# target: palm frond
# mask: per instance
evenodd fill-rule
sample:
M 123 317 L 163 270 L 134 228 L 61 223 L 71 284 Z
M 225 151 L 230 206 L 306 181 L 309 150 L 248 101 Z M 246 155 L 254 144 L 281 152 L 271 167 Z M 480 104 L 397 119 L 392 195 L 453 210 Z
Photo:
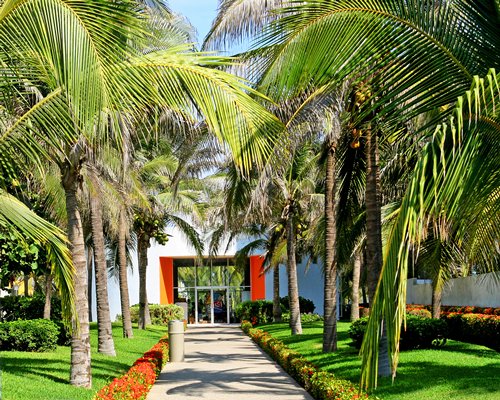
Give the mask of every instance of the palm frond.
M 384 263 L 362 348 L 363 365 L 361 383 L 363 387 L 372 388 L 377 386 L 377 363 L 382 319 L 386 327 L 392 368 L 394 374 L 398 363 L 398 345 L 402 327 L 405 317 L 406 281 L 409 262 L 409 247 L 418 247 L 425 238 L 426 227 L 430 219 L 434 219 L 437 235 L 445 235 L 451 225 L 458 238 L 468 236 L 474 237 L 478 231 L 482 239 L 489 238 L 483 244 L 485 248 L 494 249 L 500 235 L 500 227 L 492 228 L 489 217 L 484 220 L 471 221 L 486 212 L 485 207 L 495 213 L 491 217 L 497 220 L 500 216 L 498 212 L 498 189 L 500 185 L 500 159 L 498 154 L 490 150 L 500 137 L 499 110 L 500 99 L 499 76 L 492 69 L 485 79 L 475 78 L 471 88 L 464 97 L 460 97 L 450 118 L 437 127 L 432 141 L 425 146 L 402 203 L 398 217 L 391 231 L 386 245 Z M 481 235 L 482 226 L 490 232 L 486 237 Z M 499 266 L 489 264 L 491 270 Z
M 18 200 L 4 192 L 0 188 L 0 226 L 17 235 L 20 239 L 29 238 L 46 246 L 48 259 L 52 267 L 51 271 L 60 294 L 64 321 L 69 329 L 71 326 L 71 319 L 76 314 L 74 288 L 73 277 L 75 272 L 71 258 L 71 254 L 67 246 L 68 241 L 64 233 L 59 229 L 38 216 Z

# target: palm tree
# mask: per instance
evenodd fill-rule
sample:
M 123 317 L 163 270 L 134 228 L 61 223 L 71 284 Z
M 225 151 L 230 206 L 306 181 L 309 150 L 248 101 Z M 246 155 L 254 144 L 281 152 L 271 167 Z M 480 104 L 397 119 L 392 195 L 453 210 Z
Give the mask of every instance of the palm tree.
M 92 231 L 93 259 L 95 271 L 96 298 L 97 308 L 98 336 L 98 352 L 104 354 L 114 356 L 115 354 L 114 343 L 112 335 L 112 329 L 109 306 L 108 292 L 106 256 L 103 221 L 103 205 L 101 200 L 103 193 L 97 174 L 96 169 L 91 166 L 88 169 L 89 173 L 90 189 L 89 199 L 91 226 Z
M 379 289 L 376 294 L 374 314 L 378 317 L 391 315 L 397 318 L 386 320 L 393 370 L 397 364 L 397 346 L 404 314 L 406 291 L 406 277 L 409 261 L 407 248 L 418 245 L 428 238 L 426 226 L 430 218 L 437 221 L 435 234 L 442 241 L 450 232 L 457 232 L 458 236 L 467 243 L 466 258 L 480 260 L 487 269 L 495 269 L 496 257 L 492 257 L 491 250 L 499 238 L 498 224 L 492 224 L 493 219 L 498 219 L 498 193 L 499 184 L 498 155 L 488 150 L 496 144 L 500 135 L 498 128 L 498 105 L 500 98 L 498 91 L 498 75 L 492 70 L 485 80 L 475 79 L 471 96 L 460 97 L 449 120 L 444 120 L 423 150 L 423 155 L 417 164 L 411 181 L 400 208 L 397 219 L 391 230 Z M 365 368 L 362 377 L 363 386 L 376 386 L 376 356 L 371 349 L 378 347 L 378 318 L 371 318 L 362 350 Z
M 137 110 L 151 103 L 190 111 L 204 114 L 211 130 L 222 140 L 226 140 L 239 166 L 248 169 L 252 162 L 263 162 L 269 151 L 269 142 L 281 129 L 281 124 L 245 93 L 245 86 L 237 79 L 224 72 L 207 67 L 224 64 L 227 60 L 183 52 L 187 47 L 153 51 L 146 55 L 138 54 L 137 49 L 143 40 L 142 20 L 137 13 L 135 2 L 127 1 L 117 3 L 100 0 L 89 3 L 50 0 L 51 8 L 35 1 L 7 0 L 0 3 L 0 28 L 3 59 L 8 60 L 6 64 L 15 80 L 7 81 L 6 92 L 14 81 L 29 82 L 30 86 L 40 88 L 45 96 L 18 119 L 11 129 L 22 134 L 24 139 L 34 131 L 58 152 L 62 186 L 65 190 L 68 219 L 68 237 L 71 243 L 72 256 L 76 271 L 74 278 L 77 302 L 74 324 L 75 332 L 72 342 L 71 384 L 90 387 L 91 383 L 87 296 L 87 275 L 80 213 L 78 207 L 78 196 L 83 156 L 87 141 L 93 141 L 96 136 L 106 137 L 108 119 L 103 110 Z M 111 112 L 111 125 L 118 126 Z M 121 129 L 114 129 L 115 136 Z M 126 218 L 122 212 L 121 221 Z
M 482 9 L 475 2 L 461 1 L 443 3 L 394 1 L 372 2 L 359 1 L 353 10 L 351 1 L 310 0 L 284 9 L 261 40 L 263 65 L 257 67 L 259 72 L 265 69 L 260 87 L 266 94 L 279 98 L 299 92 L 305 87 L 337 84 L 347 76 L 354 77 L 369 91 L 363 95 L 363 105 L 357 117 L 357 122 L 376 120 L 362 127 L 369 142 L 370 176 L 367 194 L 367 219 L 375 225 L 374 247 L 378 248 L 370 258 L 376 268 L 380 265 L 381 253 L 379 201 L 377 197 L 378 172 L 376 148 L 377 134 L 394 131 L 396 121 L 406 120 L 421 113 L 450 102 L 469 85 L 473 74 L 485 72 L 485 64 L 476 60 L 486 60 L 486 65 L 498 65 L 498 55 L 494 49 L 499 37 L 495 24 L 498 19 L 496 4 L 492 1 Z M 433 89 L 433 96 L 421 95 L 429 89 Z M 462 35 L 464 23 L 472 28 Z M 458 37 L 459 41 L 449 40 Z

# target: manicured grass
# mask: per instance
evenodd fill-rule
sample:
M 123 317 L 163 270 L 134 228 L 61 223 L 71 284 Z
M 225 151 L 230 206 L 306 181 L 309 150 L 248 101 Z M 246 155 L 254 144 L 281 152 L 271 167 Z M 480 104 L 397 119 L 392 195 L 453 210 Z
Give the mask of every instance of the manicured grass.
M 111 380 L 127 371 L 137 358 L 159 341 L 159 339 L 166 334 L 166 327 L 151 327 L 144 331 L 134 329 L 134 339 L 123 339 L 121 324 L 113 324 L 113 333 L 117 357 L 104 356 L 97 353 L 97 326 L 93 323 L 91 329 L 92 364 L 93 384 L 92 390 L 77 388 L 69 385 L 70 355 L 70 347 L 58 347 L 55 352 L 37 353 L 15 352 L 0 352 L 1 362 L 1 400 L 82 400 L 92 399 L 93 395 L 103 386 Z
M 396 379 L 393 385 L 390 378 L 379 381 L 379 387 L 373 394 L 384 400 L 444 400 L 448 399 L 461 400 L 500 400 L 500 353 L 485 347 L 453 341 L 449 341 L 442 349 L 405 351 L 400 354 L 400 361 Z M 262 325 L 258 327 L 280 339 L 291 348 L 301 353 L 318 367 L 333 373 L 337 376 L 358 383 L 360 374 L 360 360 L 357 349 L 348 345 L 351 341 L 347 333 L 350 323 L 341 321 L 338 325 L 339 350 L 335 353 L 322 354 L 322 322 L 303 324 L 303 335 L 291 337 L 288 324 L 278 324 Z

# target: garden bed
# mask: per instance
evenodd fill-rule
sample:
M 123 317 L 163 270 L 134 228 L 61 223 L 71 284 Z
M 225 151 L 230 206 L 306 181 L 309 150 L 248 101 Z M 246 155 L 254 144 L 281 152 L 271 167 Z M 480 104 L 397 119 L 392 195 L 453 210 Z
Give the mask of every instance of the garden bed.
M 400 354 L 400 363 L 394 385 L 389 378 L 381 379 L 374 395 L 383 400 L 440 400 L 447 399 L 470 400 L 495 400 L 500 398 L 500 389 L 498 377 L 500 376 L 500 354 L 486 347 L 449 340 L 443 348 L 405 351 Z M 327 354 L 322 354 L 322 322 L 303 324 L 303 335 L 290 336 L 290 329 L 287 324 L 267 324 L 259 327 L 281 341 L 292 350 L 299 353 L 321 370 L 335 374 L 337 378 L 346 379 L 356 384 L 359 382 L 360 370 L 360 358 L 356 349 L 350 345 L 351 341 L 348 335 L 349 322 L 338 322 L 338 352 Z

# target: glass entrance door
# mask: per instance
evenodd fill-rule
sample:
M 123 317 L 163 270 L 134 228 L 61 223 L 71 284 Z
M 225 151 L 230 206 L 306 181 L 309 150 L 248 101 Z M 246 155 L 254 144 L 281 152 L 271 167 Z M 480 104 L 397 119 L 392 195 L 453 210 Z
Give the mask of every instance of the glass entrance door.
M 229 312 L 228 307 L 229 302 L 227 297 L 228 295 L 228 290 L 225 288 L 213 288 L 212 293 L 213 305 L 214 323 L 228 323 L 228 316 Z
M 228 288 L 198 288 L 196 292 L 197 299 L 196 303 L 197 307 L 197 324 L 229 323 L 229 309 Z
M 200 324 L 209 323 L 213 323 L 213 313 L 212 296 L 211 289 L 198 289 L 196 292 L 197 302 L 196 300 L 197 306 L 197 318 L 196 322 Z

